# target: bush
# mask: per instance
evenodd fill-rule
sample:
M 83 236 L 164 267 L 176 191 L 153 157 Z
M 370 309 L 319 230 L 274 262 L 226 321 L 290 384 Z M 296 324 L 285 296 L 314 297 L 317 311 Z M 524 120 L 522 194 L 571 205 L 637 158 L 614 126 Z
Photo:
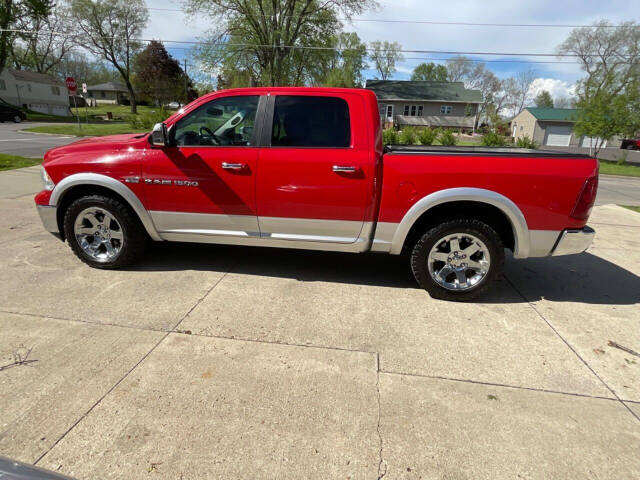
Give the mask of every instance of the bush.
M 538 145 L 531 139 L 527 136 L 523 136 L 525 137 L 518 138 L 516 141 L 516 146 L 520 148 L 533 149 L 539 148 L 538 147 Z
M 417 133 L 415 127 L 404 127 L 400 134 L 400 143 L 404 145 L 413 145 L 417 143 Z
M 418 139 L 421 145 L 432 145 L 436 139 L 437 135 L 437 131 L 429 127 L 426 127 L 419 130 L 418 135 Z
M 398 144 L 399 142 L 399 135 L 397 131 L 393 128 L 388 128 L 390 129 L 383 130 L 383 143 L 386 145 L 391 145 Z
M 490 131 L 483 136 L 481 143 L 484 146 L 506 146 L 506 138 L 496 132 Z
M 135 115 L 129 115 L 128 122 L 131 127 L 135 129 L 151 129 L 156 124 L 164 121 L 170 114 L 162 108 L 159 109 L 146 112 Z
M 454 146 L 457 144 L 458 140 L 456 136 L 454 135 L 453 131 L 446 129 L 448 130 L 442 130 L 438 137 L 439 142 L 444 146 Z

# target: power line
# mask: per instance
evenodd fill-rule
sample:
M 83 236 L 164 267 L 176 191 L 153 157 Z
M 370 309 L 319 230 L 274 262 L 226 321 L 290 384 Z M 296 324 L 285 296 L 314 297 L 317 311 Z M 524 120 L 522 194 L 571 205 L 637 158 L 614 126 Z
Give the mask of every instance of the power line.
M 594 27 L 594 25 L 582 24 L 551 24 L 529 23 L 491 23 L 469 22 L 455 22 L 428 20 L 383 19 L 357 18 L 348 18 L 344 17 L 339 20 L 351 22 L 391 23 L 421 24 L 459 26 L 501 27 L 554 28 L 575 28 Z M 598 27 L 607 28 L 640 28 L 640 25 L 598 25 Z M 186 13 L 182 10 L 178 9 L 151 7 L 147 7 L 148 10 L 155 11 L 179 12 Z M 302 18 L 299 16 L 275 15 L 281 18 Z M 261 16 L 267 18 L 274 16 L 274 15 L 256 13 L 257 16 Z
M 200 45 L 205 45 L 222 48 L 231 47 L 247 47 L 271 49 L 273 48 L 299 50 L 332 51 L 348 51 L 353 49 L 324 46 L 284 45 L 216 42 L 182 40 L 160 39 L 129 38 L 128 41 L 146 42 L 159 41 L 165 43 Z M 579 58 L 583 57 L 598 57 L 598 54 L 585 54 L 581 55 L 568 53 L 515 52 L 464 51 L 427 50 L 413 49 L 401 49 L 397 52 L 404 53 L 427 54 L 458 55 L 494 56 L 539 57 Z M 2 31 L 25 34 L 48 33 L 58 36 L 73 37 L 82 36 L 74 33 L 59 32 L 43 30 L 0 29 Z M 366 46 L 365 50 L 371 52 L 386 52 L 391 49 L 377 49 Z M 126 39 L 118 36 L 109 37 L 103 38 L 114 39 Z M 630 57 L 633 55 L 629 54 L 620 56 L 624 57 Z

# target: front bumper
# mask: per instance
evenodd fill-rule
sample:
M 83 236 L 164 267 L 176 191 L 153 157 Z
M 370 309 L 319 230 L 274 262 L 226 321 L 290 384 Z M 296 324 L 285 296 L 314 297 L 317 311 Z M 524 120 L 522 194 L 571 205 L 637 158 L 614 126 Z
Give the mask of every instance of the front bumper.
M 36 205 L 38 213 L 45 229 L 55 235 L 60 237 L 60 232 L 58 227 L 57 216 L 57 207 L 53 206 L 45 205 Z
M 584 252 L 592 243 L 595 235 L 595 230 L 587 226 L 583 227 L 585 228 L 580 229 L 564 230 L 561 234 L 551 254 L 553 256 L 576 254 Z

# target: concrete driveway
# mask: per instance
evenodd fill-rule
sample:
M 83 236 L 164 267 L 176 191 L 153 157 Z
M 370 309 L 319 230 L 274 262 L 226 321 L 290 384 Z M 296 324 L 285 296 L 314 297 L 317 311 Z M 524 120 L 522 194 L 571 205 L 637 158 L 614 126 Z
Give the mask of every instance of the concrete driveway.
M 395 257 L 175 244 L 156 245 L 144 260 L 127 271 L 98 271 L 81 264 L 66 246 L 42 230 L 30 195 L 0 199 L 0 438 L 0 454 L 83 479 L 108 478 L 272 478 L 407 479 L 430 478 L 640 478 L 640 356 L 607 343 L 611 342 L 640 353 L 640 215 L 616 206 L 596 206 L 591 223 L 598 232 L 593 247 L 585 254 L 570 257 L 506 262 L 506 275 L 488 296 L 473 304 L 438 302 L 416 287 L 407 266 Z
M 57 146 L 65 145 L 74 141 L 78 140 L 78 137 L 70 136 L 34 134 L 20 131 L 29 128 L 51 124 L 32 122 L 23 122 L 18 124 L 11 122 L 0 123 L 0 153 L 12 154 L 32 158 L 42 158 L 45 152 L 50 149 Z

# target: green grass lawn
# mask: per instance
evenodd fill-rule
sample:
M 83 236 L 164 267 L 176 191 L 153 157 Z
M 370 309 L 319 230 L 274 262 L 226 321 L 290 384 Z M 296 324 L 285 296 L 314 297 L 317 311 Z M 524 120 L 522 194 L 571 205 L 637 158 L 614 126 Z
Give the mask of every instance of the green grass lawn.
M 625 176 L 640 177 L 640 165 L 638 165 L 627 163 L 619 165 L 615 162 L 603 160 L 600 160 L 600 173 L 603 174 Z
M 131 107 L 123 105 L 101 105 L 94 107 L 78 107 L 77 111 L 82 121 L 88 114 L 90 120 L 92 116 L 105 116 L 108 111 L 112 113 L 114 119 L 126 120 L 131 114 Z M 141 105 L 137 105 L 137 114 L 143 114 L 161 110 L 159 107 L 153 107 Z M 164 109 L 168 118 L 175 110 Z M 71 107 L 71 111 L 76 115 L 76 109 Z
M 148 131 L 147 129 L 137 129 L 133 128 L 127 123 L 104 123 L 102 124 L 82 124 L 80 128 L 75 124 L 55 125 L 57 124 L 35 127 L 26 129 L 26 131 L 40 133 L 44 133 L 64 135 L 85 136 L 100 136 L 131 133 L 144 133 Z
M 0 171 L 13 169 L 27 167 L 40 164 L 42 161 L 42 159 L 36 158 L 30 158 L 14 155 L 4 154 L 0 154 Z
M 632 206 L 620 205 L 623 207 L 638 213 L 640 213 L 640 207 L 636 206 Z

